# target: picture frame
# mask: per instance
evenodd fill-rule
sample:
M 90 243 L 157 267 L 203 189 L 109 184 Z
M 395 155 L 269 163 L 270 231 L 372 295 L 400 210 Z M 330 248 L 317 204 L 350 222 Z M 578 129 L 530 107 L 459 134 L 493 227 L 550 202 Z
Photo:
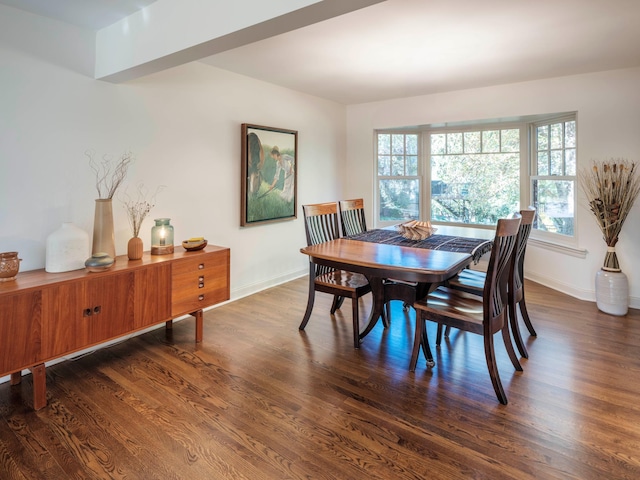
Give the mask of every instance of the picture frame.
M 241 154 L 242 158 L 241 179 L 241 227 L 297 218 L 297 142 L 298 132 L 294 130 L 242 123 L 241 128 Z

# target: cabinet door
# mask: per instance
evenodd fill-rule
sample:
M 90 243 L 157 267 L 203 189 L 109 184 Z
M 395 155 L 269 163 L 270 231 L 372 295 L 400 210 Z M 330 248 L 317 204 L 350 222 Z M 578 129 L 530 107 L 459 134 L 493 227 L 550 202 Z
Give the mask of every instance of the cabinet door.
M 89 307 L 85 299 L 85 281 L 81 281 L 68 284 L 56 285 L 43 289 L 43 333 L 42 346 L 44 359 L 48 359 L 79 349 L 90 343 L 90 334 L 88 318 L 84 313 L 85 309 Z
M 43 302 L 46 312 L 43 324 L 43 354 L 48 359 L 88 347 L 127 333 L 133 329 L 133 300 L 134 296 L 133 273 L 128 272 L 116 275 L 98 275 L 94 278 L 63 285 L 57 285 L 43 289 Z
M 87 285 L 87 308 L 92 308 L 93 312 L 89 318 L 90 324 L 90 339 L 92 344 L 99 343 L 130 332 L 133 328 L 134 298 L 134 276 L 132 272 L 90 280 Z
M 0 337 L 4 342 L 4 346 L 0 351 L 0 376 L 20 370 L 39 362 L 41 357 L 41 313 L 42 307 L 41 292 L 40 290 L 29 293 L 10 295 L 0 297 Z
M 150 326 L 160 322 L 169 320 L 171 315 L 170 298 L 171 274 L 171 267 L 169 263 L 166 263 L 135 271 L 135 303 L 134 326 L 136 330 Z

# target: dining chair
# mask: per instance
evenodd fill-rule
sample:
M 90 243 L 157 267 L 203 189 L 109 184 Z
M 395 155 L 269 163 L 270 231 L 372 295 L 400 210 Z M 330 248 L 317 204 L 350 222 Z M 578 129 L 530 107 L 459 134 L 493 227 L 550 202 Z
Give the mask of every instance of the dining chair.
M 528 330 L 532 336 L 537 336 L 526 307 L 524 288 L 524 261 L 527 243 L 532 227 L 536 212 L 535 208 L 531 206 L 527 209 L 520 210 L 521 220 L 512 264 L 510 268 L 508 288 L 508 316 L 514 341 L 519 352 L 524 358 L 528 358 L 528 352 L 523 341 L 520 331 L 517 313 L 519 307 L 522 318 Z M 447 282 L 447 286 L 453 289 L 465 291 L 473 294 L 482 295 L 483 287 L 486 277 L 486 272 L 468 269 L 464 269 L 461 273 Z M 450 328 L 445 329 L 445 336 L 449 335 Z M 438 338 L 442 333 L 441 327 L 439 327 Z
M 309 267 L 309 291 L 307 308 L 299 329 L 304 330 L 310 318 L 313 308 L 316 291 L 334 295 L 333 301 L 330 312 L 332 316 L 342 305 L 344 298 L 350 298 L 352 303 L 353 342 L 355 348 L 359 348 L 360 343 L 359 314 L 359 298 L 370 292 L 371 288 L 365 276 L 361 274 L 335 269 L 310 262 Z M 309 246 L 333 240 L 340 237 L 338 218 L 338 204 L 334 202 L 327 203 L 303 205 L 307 243 Z
M 516 246 L 519 227 L 522 218 L 517 213 L 513 218 L 498 220 L 484 285 L 482 297 L 477 295 L 443 286 L 439 287 L 425 298 L 414 303 L 416 314 L 416 325 L 414 342 L 410 365 L 410 370 L 415 371 L 420 348 L 422 345 L 428 365 L 433 365 L 433 358 L 429 348 L 426 330 L 426 320 L 433 321 L 440 325 L 451 326 L 461 330 L 483 336 L 486 362 L 495 393 L 500 403 L 507 404 L 507 398 L 499 376 L 494 347 L 494 334 L 501 332 L 507 352 L 515 369 L 522 371 L 511 342 L 507 317 L 507 290 L 512 253 Z
M 362 198 L 358 199 L 344 200 L 339 201 L 340 220 L 343 234 L 345 236 L 350 236 L 367 231 L 364 209 L 364 202 Z

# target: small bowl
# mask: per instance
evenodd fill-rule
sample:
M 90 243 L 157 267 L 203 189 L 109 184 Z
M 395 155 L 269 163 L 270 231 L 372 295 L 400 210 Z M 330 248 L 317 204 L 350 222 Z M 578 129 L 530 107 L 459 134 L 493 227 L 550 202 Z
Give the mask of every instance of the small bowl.
M 207 244 L 209 242 L 205 239 L 198 241 L 187 241 L 189 240 L 182 241 L 182 245 L 185 250 L 190 251 L 195 251 L 203 249 Z
M 21 259 L 18 258 L 18 252 L 4 252 L 0 254 L 0 282 L 3 282 L 15 280 L 19 270 L 19 266 Z

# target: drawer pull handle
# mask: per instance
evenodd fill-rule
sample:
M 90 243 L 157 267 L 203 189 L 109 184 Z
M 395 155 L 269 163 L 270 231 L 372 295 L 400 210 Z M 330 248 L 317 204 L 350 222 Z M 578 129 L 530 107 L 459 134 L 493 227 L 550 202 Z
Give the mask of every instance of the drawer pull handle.
M 101 306 L 95 306 L 93 309 L 93 313 L 96 314 L 102 313 L 101 312 Z
M 204 282 L 204 276 L 200 276 L 198 280 L 200 281 L 198 282 Z
M 204 283 L 202 281 L 200 284 L 199 282 L 198 288 L 202 288 L 204 287 Z
M 92 310 L 91 308 L 87 308 L 83 310 L 83 316 L 86 317 L 91 316 L 92 314 Z
M 199 295 L 198 300 L 200 301 L 204 300 L 204 295 Z
M 204 267 L 205 267 L 203 263 L 202 263 L 198 265 L 198 269 L 204 269 Z

